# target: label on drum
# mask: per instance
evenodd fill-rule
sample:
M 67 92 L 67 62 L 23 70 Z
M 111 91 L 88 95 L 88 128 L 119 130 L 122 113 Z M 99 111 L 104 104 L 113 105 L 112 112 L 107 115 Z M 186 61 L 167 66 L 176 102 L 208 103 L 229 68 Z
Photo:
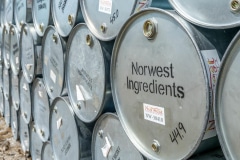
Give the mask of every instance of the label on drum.
M 56 77 L 55 73 L 51 70 L 50 71 L 50 77 L 55 84 L 56 81 Z
M 106 158 L 107 158 L 110 150 L 112 146 L 111 145 L 107 137 L 105 137 L 105 145 L 101 148 L 103 156 Z
M 43 97 L 43 92 L 42 91 L 38 91 L 39 97 L 43 98 L 41 97 Z
M 220 60 L 216 50 L 203 50 L 201 52 L 203 56 L 204 61 L 206 68 L 207 73 L 209 81 L 209 83 L 210 107 L 209 118 L 206 131 L 204 136 L 202 140 L 207 139 L 213 137 L 217 135 L 215 127 L 215 122 L 213 112 L 213 104 L 215 96 L 215 89 L 218 75 L 220 66 Z
M 7 52 L 6 57 L 7 55 L 7 60 L 9 60 L 9 54 Z
M 134 13 L 138 12 L 142 10 L 151 6 L 152 2 L 152 0 L 138 0 L 136 4 L 136 7 Z
M 84 97 L 82 93 L 79 85 L 76 85 L 76 89 L 77 99 L 79 101 L 83 101 L 84 99 Z
M 99 12 L 108 13 L 106 14 L 111 14 L 112 6 L 112 0 L 99 0 Z
M 149 121 L 157 123 L 163 125 L 165 125 L 165 115 L 164 108 L 159 106 L 150 105 L 150 104 L 143 103 L 144 117 L 144 119 Z
M 16 64 L 20 63 L 19 62 L 19 57 L 16 57 L 15 60 Z

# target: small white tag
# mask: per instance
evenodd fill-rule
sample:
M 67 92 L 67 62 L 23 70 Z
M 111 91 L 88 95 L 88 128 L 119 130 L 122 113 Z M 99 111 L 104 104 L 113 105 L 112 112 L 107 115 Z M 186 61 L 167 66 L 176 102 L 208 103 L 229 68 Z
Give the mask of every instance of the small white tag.
M 80 85 L 76 85 L 76 89 L 77 99 L 79 101 L 84 101 L 84 98 L 79 86 Z
M 6 57 L 7 55 L 7 60 L 9 60 L 9 54 L 7 52 Z
M 112 6 L 112 0 L 99 0 L 99 11 L 104 13 L 111 14 Z
M 13 128 L 16 128 L 16 124 L 17 123 L 13 122 Z
M 20 63 L 19 62 L 19 57 L 16 57 L 15 60 L 16 64 Z
M 43 95 L 42 91 L 38 91 L 38 92 L 39 95 L 42 99 Z
M 106 141 L 105 145 L 101 148 L 103 156 L 106 158 L 107 158 L 110 150 L 112 146 L 111 145 L 107 137 L 105 137 L 105 143 Z
M 25 64 L 26 68 L 28 71 L 32 68 L 33 64 L 26 64 L 26 66 Z
M 164 108 L 159 106 L 150 105 L 150 104 L 143 103 L 144 117 L 144 119 L 150 121 L 161 124 L 161 125 L 165 125 L 165 117 Z
M 57 129 L 59 130 L 62 125 L 62 117 L 58 119 L 57 122 Z
M 50 77 L 55 84 L 56 81 L 56 77 L 55 73 L 51 70 L 50 71 Z
M 27 86 L 24 82 L 23 87 L 23 88 L 26 92 L 28 90 Z

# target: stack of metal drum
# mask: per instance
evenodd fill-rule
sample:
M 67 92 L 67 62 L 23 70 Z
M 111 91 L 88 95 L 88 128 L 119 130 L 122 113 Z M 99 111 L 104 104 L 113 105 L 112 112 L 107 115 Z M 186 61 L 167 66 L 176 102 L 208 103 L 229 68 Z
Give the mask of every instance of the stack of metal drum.
M 125 0 L 121 1 L 109 0 L 1 0 L 0 6 L 0 113 L 5 119 L 7 125 L 11 127 L 14 139 L 20 141 L 24 153 L 33 159 L 80 160 L 123 160 L 171 160 L 195 158 L 204 159 L 240 159 L 240 143 L 238 142 L 240 129 L 237 125 L 240 121 L 238 81 L 240 77 L 240 70 L 238 66 L 240 36 L 238 32 L 240 24 L 240 0 L 234 0 L 197 0 Z M 224 155 L 208 152 L 221 146 Z

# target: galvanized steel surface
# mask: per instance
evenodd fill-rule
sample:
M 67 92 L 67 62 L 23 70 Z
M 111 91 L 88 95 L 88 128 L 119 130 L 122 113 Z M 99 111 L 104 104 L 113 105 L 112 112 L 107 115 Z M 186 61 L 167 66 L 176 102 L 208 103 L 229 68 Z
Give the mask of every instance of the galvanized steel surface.
M 33 23 L 36 31 L 39 36 L 43 36 L 46 29 L 51 23 L 52 18 L 51 15 L 51 5 L 52 1 L 48 0 L 40 0 L 42 1 L 36 0 L 32 0 L 32 11 Z
M 11 78 L 10 76 L 11 80 L 11 94 L 12 104 L 13 102 L 12 107 L 14 107 L 15 110 L 19 110 L 20 102 L 20 97 L 19 88 L 20 88 L 19 84 L 19 80 L 18 76 L 13 74 L 12 72 L 11 74 Z
M 21 114 L 21 110 L 18 111 L 20 111 L 19 120 L 19 129 L 20 141 L 22 149 L 24 152 L 24 153 L 28 154 L 26 153 L 30 153 L 30 135 L 29 126 L 26 122 L 25 124 L 25 120 L 24 120 L 22 115 L 21 117 L 22 112 Z
M 1 116 L 4 116 L 4 100 L 3 89 L 0 89 L 0 112 Z
M 54 160 L 54 155 L 51 143 L 52 142 L 48 141 L 44 143 L 41 150 L 41 159 L 44 160 Z
M 2 50 L 2 54 L 4 62 L 4 66 L 8 69 L 10 68 L 10 46 L 9 42 L 10 44 L 9 37 L 10 39 L 9 32 L 9 28 L 4 26 L 3 30 L 2 43 L 3 43 L 2 46 L 3 46 Z
M 20 39 L 20 34 L 15 25 L 11 25 L 10 27 L 9 42 L 10 50 L 9 48 L 10 54 L 10 66 L 12 71 L 14 75 L 18 75 L 18 74 L 20 70 L 20 47 L 19 43 Z
M 36 32 L 32 24 L 23 23 L 20 35 L 20 44 L 21 60 L 21 64 L 23 73 L 28 83 L 31 83 L 35 77 L 36 73 L 37 62 L 36 51 L 36 46 L 40 44 L 41 40 L 36 33 Z
M 204 54 L 208 55 L 210 61 L 217 53 L 213 46 L 208 42 L 206 38 L 186 22 L 174 13 L 158 9 L 149 9 L 138 13 L 131 17 L 122 29 L 116 40 L 112 57 L 111 80 L 114 100 L 116 109 L 120 120 L 127 134 L 136 147 L 146 156 L 151 159 L 186 159 L 192 155 L 203 139 L 207 139 L 216 136 L 216 132 L 212 130 L 205 132 L 208 128 L 208 118 L 210 115 L 211 97 L 206 67 L 204 63 Z
M 240 49 L 239 47 L 240 43 L 240 33 L 238 32 L 226 51 L 224 56 L 222 62 L 220 70 L 216 89 L 215 110 L 214 109 L 215 116 L 216 126 L 220 143 L 226 158 L 229 159 L 240 159 L 240 154 L 238 150 L 240 146 L 237 140 L 238 138 L 238 133 L 240 132 L 240 128 L 235 126 L 240 122 L 239 113 L 239 102 L 240 104 L 239 95 L 239 80 L 240 72 L 239 67 L 240 53 L 239 55 Z
M 11 108 L 10 99 L 4 98 L 4 115 L 6 126 L 10 127 L 11 125 Z
M 52 145 L 55 159 L 69 159 L 76 160 L 80 159 L 89 160 L 91 159 L 91 133 L 84 123 L 81 122 L 76 118 L 74 113 L 67 98 L 66 97 L 64 98 L 58 97 L 53 100 L 51 107 L 50 116 L 50 138 Z M 68 131 L 70 132 L 65 132 Z
M 50 132 L 49 129 L 49 117 L 50 113 L 49 102 L 48 94 L 47 93 L 43 82 L 42 79 L 38 78 L 36 78 L 33 83 L 32 88 L 32 93 L 33 113 L 33 117 L 35 124 L 36 132 L 42 141 L 45 142 L 49 139 Z
M 187 20 L 197 25 L 199 25 L 203 27 L 219 29 L 228 28 L 232 28 L 240 25 L 240 19 L 239 21 L 240 13 L 239 11 L 240 7 L 240 2 L 237 0 L 221 0 L 223 1 L 214 0 L 208 1 L 210 0 L 200 0 L 196 1 L 188 0 L 169 0 L 169 1 L 175 10 L 182 16 Z
M 18 115 L 19 111 L 18 111 L 13 107 L 15 106 L 11 106 L 11 126 L 13 137 L 16 141 L 17 140 L 19 139 L 19 113 Z
M 28 125 L 30 125 L 30 150 L 32 159 L 35 160 L 41 159 L 41 151 L 43 144 L 43 143 L 37 133 L 37 130 L 34 122 L 32 122 Z
M 137 160 L 142 160 L 144 159 L 140 152 L 138 151 L 127 136 L 119 120 L 117 115 L 112 113 L 105 113 L 99 117 L 96 123 L 93 131 L 92 142 L 92 159 L 97 160 L 117 159 L 121 159 L 126 160 L 126 159 Z
M 19 32 L 21 29 L 21 25 L 26 22 L 30 23 L 31 21 L 32 23 L 32 0 L 14 0 L 14 17 L 15 23 Z
M 78 24 L 72 31 L 68 40 L 67 49 L 68 47 L 67 55 L 68 55 L 66 67 L 66 74 L 67 84 L 69 96 L 73 109 L 78 117 L 84 122 L 89 123 L 95 121 L 102 112 L 107 108 L 112 111 L 114 110 L 114 106 L 112 100 L 111 90 L 110 85 L 110 77 L 109 73 L 110 61 L 112 45 L 105 45 L 98 40 L 89 30 L 85 24 Z
M 32 119 L 32 104 L 31 89 L 30 84 L 26 80 L 22 73 L 21 72 L 19 77 L 20 83 L 19 87 L 20 95 L 20 103 L 21 115 L 23 118 L 26 124 L 30 124 L 29 123 Z
M 54 26 L 55 26 L 58 33 L 63 37 L 67 37 L 72 29 L 74 27 L 75 23 L 83 22 L 83 19 L 79 3 L 79 0 L 53 0 L 51 5 L 53 22 L 54 22 Z
M 9 100 L 11 96 L 10 93 L 10 86 L 11 88 L 10 84 L 11 86 L 10 82 L 11 82 L 9 70 L 4 67 L 3 72 L 3 89 L 4 97 L 8 100 Z
M 13 8 L 13 1 L 15 0 L 2 0 L 3 6 L 3 12 L 2 12 L 3 14 L 2 19 L 3 17 L 2 24 L 3 25 L 9 28 L 10 25 L 13 24 L 14 24 L 13 17 L 13 11 L 14 13 Z
M 61 96 L 63 91 L 64 91 L 65 85 L 64 67 L 65 59 L 65 45 L 66 45 L 64 41 L 59 35 L 53 26 L 49 26 L 46 30 L 43 39 L 42 49 L 43 61 L 43 78 L 46 89 L 50 98 L 53 99 L 58 96 Z

